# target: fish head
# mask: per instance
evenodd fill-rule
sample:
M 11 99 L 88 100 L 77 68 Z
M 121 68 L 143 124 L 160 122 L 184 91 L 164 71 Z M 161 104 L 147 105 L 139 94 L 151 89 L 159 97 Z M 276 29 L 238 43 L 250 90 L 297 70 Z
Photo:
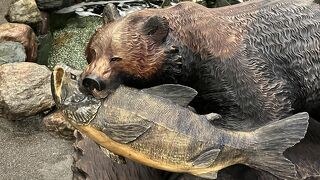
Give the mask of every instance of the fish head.
M 97 114 L 98 110 L 101 105 L 101 100 L 97 99 L 90 95 L 84 93 L 80 91 L 78 83 L 78 79 L 81 73 L 81 72 L 74 69 L 64 64 L 59 64 L 54 67 L 51 78 L 51 87 L 52 95 L 57 107 L 62 111 L 67 120 L 73 124 L 82 125 L 88 125 L 95 116 Z

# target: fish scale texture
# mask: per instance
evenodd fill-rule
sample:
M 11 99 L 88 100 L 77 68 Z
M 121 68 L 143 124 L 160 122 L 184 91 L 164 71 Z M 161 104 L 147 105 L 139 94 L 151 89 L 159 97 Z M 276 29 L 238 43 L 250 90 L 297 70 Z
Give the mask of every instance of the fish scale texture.
M 180 106 L 171 102 L 169 100 L 147 94 L 130 89 L 122 88 L 116 91 L 107 102 L 107 104 L 112 104 L 112 107 L 107 108 L 109 113 L 112 112 L 114 117 L 123 117 L 124 123 L 128 123 L 133 120 L 134 123 L 139 117 L 143 121 L 150 122 L 152 125 L 150 129 L 139 138 L 139 141 L 132 142 L 132 147 L 149 155 L 156 159 L 160 159 L 168 162 L 172 161 L 178 164 L 181 163 L 181 159 L 185 159 L 184 163 L 188 164 L 187 161 L 193 158 L 192 154 L 198 154 L 204 149 L 209 148 L 210 144 L 199 141 L 199 138 L 195 139 L 187 134 L 193 134 L 189 131 L 200 131 L 202 130 L 194 127 L 196 127 L 192 122 L 199 123 L 198 115 L 194 114 L 190 110 L 185 110 Z M 156 151 L 161 153 L 154 153 L 154 150 L 144 147 L 147 145 L 143 142 L 148 142 L 147 146 L 151 146 L 157 149 Z M 171 156 L 163 156 L 163 154 L 175 154 Z M 188 129 L 188 127 L 192 127 L 192 129 Z M 124 101 L 121 99 L 127 99 Z M 201 134 L 200 132 L 195 133 Z M 108 125 L 103 125 L 104 127 Z M 99 119 L 100 117 L 95 118 Z M 199 125 L 201 127 L 200 122 Z

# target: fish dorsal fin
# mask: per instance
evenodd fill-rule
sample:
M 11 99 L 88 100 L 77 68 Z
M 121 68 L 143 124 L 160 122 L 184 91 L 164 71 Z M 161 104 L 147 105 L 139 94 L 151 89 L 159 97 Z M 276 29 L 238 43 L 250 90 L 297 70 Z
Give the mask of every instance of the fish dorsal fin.
M 159 96 L 164 98 L 169 99 L 173 102 L 178 104 L 184 107 L 188 107 L 187 106 L 193 99 L 198 93 L 196 90 L 190 87 L 177 84 L 164 84 L 162 85 L 156 86 L 149 88 L 143 89 L 142 91 L 151 95 Z
M 126 162 L 124 157 L 122 156 L 118 156 L 120 155 L 115 154 L 107 149 L 99 145 L 99 146 L 103 153 L 113 161 L 119 164 L 125 164 Z
M 191 159 L 189 162 L 191 162 L 193 166 L 197 167 L 198 168 L 206 168 L 211 166 L 214 162 L 220 151 L 220 149 L 208 149 L 204 151 L 197 156 Z
M 106 123 L 104 128 L 102 130 L 106 135 L 115 141 L 125 144 L 129 143 L 137 139 L 138 137 L 142 135 L 152 126 L 152 122 L 144 120 L 142 120 L 138 122 L 121 124 L 122 123 L 116 124 Z

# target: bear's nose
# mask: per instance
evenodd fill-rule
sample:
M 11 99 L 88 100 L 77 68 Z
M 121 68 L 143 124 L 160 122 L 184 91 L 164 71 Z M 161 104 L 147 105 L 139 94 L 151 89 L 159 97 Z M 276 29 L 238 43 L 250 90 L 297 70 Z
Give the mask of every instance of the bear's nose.
M 103 80 L 102 82 L 101 78 L 94 76 L 88 76 L 83 79 L 82 84 L 85 89 L 89 91 L 91 91 L 95 89 L 99 91 L 102 91 L 103 90 L 105 86 Z

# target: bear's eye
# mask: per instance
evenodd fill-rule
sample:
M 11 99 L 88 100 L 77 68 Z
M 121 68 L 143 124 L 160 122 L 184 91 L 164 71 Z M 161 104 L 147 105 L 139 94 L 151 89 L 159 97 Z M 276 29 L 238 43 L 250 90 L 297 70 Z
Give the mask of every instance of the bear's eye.
M 111 58 L 110 61 L 113 62 L 122 60 L 122 58 L 117 56 L 115 56 Z

